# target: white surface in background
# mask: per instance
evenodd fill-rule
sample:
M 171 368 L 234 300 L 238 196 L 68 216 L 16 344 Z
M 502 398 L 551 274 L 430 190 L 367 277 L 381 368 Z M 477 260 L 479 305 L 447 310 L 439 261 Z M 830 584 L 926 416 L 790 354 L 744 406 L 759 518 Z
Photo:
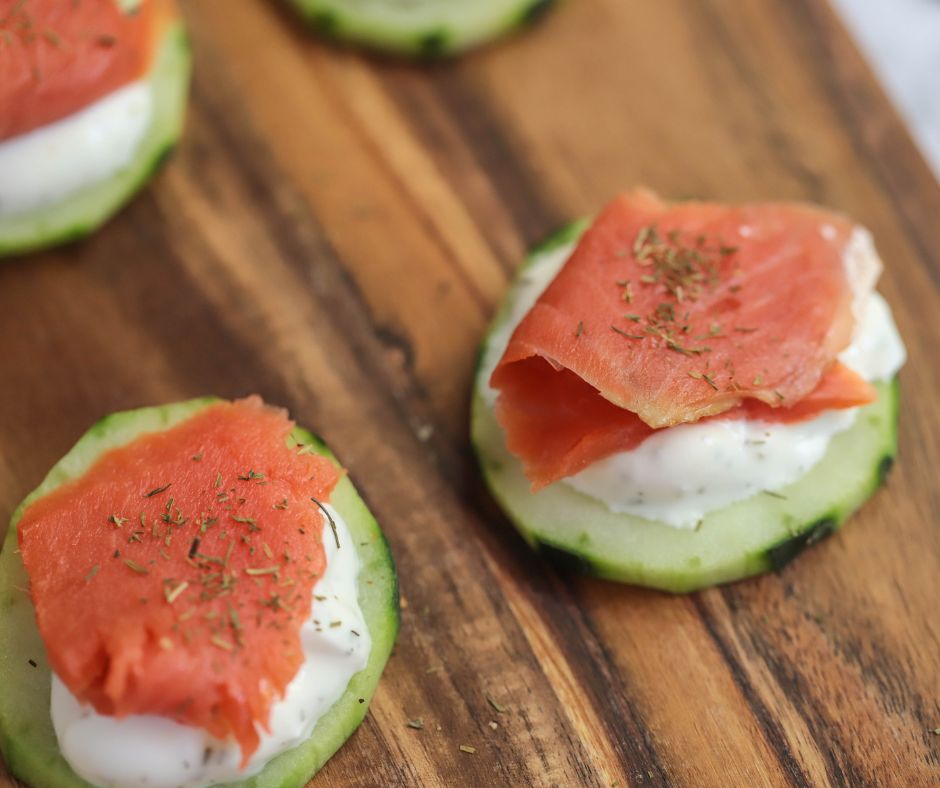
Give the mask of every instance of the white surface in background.
M 936 175 L 940 178 L 940 0 L 832 0 L 901 111 Z

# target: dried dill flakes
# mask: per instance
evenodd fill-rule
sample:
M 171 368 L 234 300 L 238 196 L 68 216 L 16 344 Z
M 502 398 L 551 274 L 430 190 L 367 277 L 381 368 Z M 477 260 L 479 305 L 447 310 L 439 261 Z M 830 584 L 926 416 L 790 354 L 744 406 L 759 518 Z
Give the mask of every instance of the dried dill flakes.
M 575 338 L 578 339 L 583 335 L 584 331 L 584 325 L 583 321 L 579 321 L 575 333 Z
M 165 586 L 164 588 L 164 592 L 166 600 L 169 604 L 173 604 L 187 589 L 189 585 L 188 581 L 183 581 L 173 587 Z
M 408 728 L 411 728 L 417 730 L 422 730 L 424 727 L 424 722 L 422 718 L 417 718 L 408 720 L 406 724 Z
M 127 518 L 118 516 L 115 514 L 111 514 L 108 518 L 108 522 L 112 523 L 118 528 L 122 528 L 124 523 L 127 522 Z
M 91 569 L 85 577 L 84 579 L 86 583 L 90 582 L 96 575 L 100 570 L 100 565 L 95 564 Z
M 231 652 L 235 649 L 235 645 L 230 641 L 227 640 L 219 635 L 214 635 L 210 638 L 210 642 L 215 646 L 223 650 Z
M 191 460 L 195 462 L 200 462 L 203 458 L 203 452 L 199 452 L 191 457 Z
M 425 443 L 431 439 L 434 433 L 434 425 L 430 424 L 423 424 L 416 429 L 416 437 L 420 442 Z
M 63 44 L 61 37 L 54 31 L 50 29 L 44 29 L 41 35 L 52 45 L 57 48 L 62 48 Z
M 928 732 L 936 736 L 940 736 L 940 726 L 930 729 L 928 729 Z
M 775 498 L 783 500 L 787 500 L 787 496 L 775 491 L 765 489 L 761 491 L 767 495 Z
M 664 302 L 657 305 L 653 313 L 653 317 L 656 322 L 671 322 L 675 320 L 675 307 L 670 303 Z
M 710 385 L 713 389 L 717 391 L 718 387 L 714 379 L 709 375 L 705 373 L 702 373 L 702 379 Z
M 677 321 L 676 305 L 695 300 L 707 290 L 716 287 L 720 282 L 720 268 L 724 259 L 736 252 L 736 248 L 720 243 L 710 247 L 704 235 L 698 237 L 695 246 L 683 245 L 680 231 L 671 229 L 663 239 L 655 224 L 640 228 L 633 242 L 632 251 L 636 263 L 650 271 L 638 278 L 642 285 L 660 287 L 676 301 L 661 302 L 646 316 L 644 329 L 648 335 L 661 339 L 666 348 L 690 356 L 710 352 L 710 347 L 688 347 L 678 340 L 676 332 L 689 333 L 688 312 L 681 326 Z M 629 280 L 618 280 L 616 285 L 624 288 L 623 299 L 632 303 L 632 293 Z M 712 323 L 705 337 L 723 337 L 720 323 Z M 640 322 L 642 318 L 638 315 L 626 315 L 627 319 Z M 644 338 L 615 329 L 628 338 Z
M 472 746 L 464 744 L 459 745 L 459 750 L 464 753 L 471 754 L 476 754 L 476 748 Z
M 635 335 L 628 332 L 616 326 L 611 325 L 611 330 L 620 335 L 630 339 L 636 339 L 641 340 L 645 338 L 644 335 Z
M 209 528 L 218 523 L 219 519 L 218 517 L 210 517 L 203 521 L 200 525 L 200 532 L 204 535 L 208 530 Z
M 38 663 L 33 659 L 29 658 L 31 659 L 28 659 L 28 663 L 31 667 L 35 668 L 38 667 Z
M 129 568 L 136 573 L 145 575 L 149 574 L 149 569 L 136 562 L 131 559 L 125 558 L 123 562 Z
M 248 567 L 244 570 L 245 574 L 252 576 L 256 576 L 272 574 L 279 574 L 279 567 L 275 566 L 269 566 L 271 567 L 255 568 Z
M 490 696 L 486 696 L 486 700 L 494 710 L 498 713 L 502 714 L 507 712 L 507 707 L 498 702 Z
M 631 280 L 618 280 L 614 283 L 622 289 L 621 299 L 627 303 L 632 303 L 633 297 L 632 283 Z
M 315 498 L 310 499 L 317 505 L 326 516 L 332 530 L 337 550 L 340 549 L 340 543 L 336 524 L 332 516 L 323 504 Z
M 143 498 L 150 498 L 155 496 L 161 493 L 166 491 L 173 483 L 168 483 L 164 485 L 153 489 L 143 494 Z

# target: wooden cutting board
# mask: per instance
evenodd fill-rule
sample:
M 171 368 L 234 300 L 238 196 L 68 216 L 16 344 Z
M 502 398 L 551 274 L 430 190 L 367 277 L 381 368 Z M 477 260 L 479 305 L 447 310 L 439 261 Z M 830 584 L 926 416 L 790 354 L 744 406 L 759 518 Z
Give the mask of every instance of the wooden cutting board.
M 325 436 L 344 462 L 391 539 L 400 572 L 404 608 L 402 632 L 367 721 L 315 780 L 317 786 L 940 785 L 940 650 L 940 363 L 940 192 L 891 107 L 827 6 L 818 0 L 569 0 L 532 31 L 454 63 L 417 67 L 335 49 L 310 36 L 279 3 L 256 0 L 191 0 L 185 4 L 197 60 L 188 130 L 176 154 L 149 189 L 88 243 L 0 265 L 0 509 L 5 517 L 91 422 L 110 411 L 211 393 L 229 397 L 258 392 Z M 560 573 L 528 551 L 483 489 L 468 442 L 467 410 L 477 344 L 526 248 L 569 218 L 590 214 L 618 190 L 644 183 L 671 197 L 698 196 L 725 200 L 806 199 L 847 211 L 872 230 L 887 265 L 881 288 L 893 305 L 912 358 L 902 374 L 901 456 L 888 486 L 843 530 L 779 573 L 681 598 Z

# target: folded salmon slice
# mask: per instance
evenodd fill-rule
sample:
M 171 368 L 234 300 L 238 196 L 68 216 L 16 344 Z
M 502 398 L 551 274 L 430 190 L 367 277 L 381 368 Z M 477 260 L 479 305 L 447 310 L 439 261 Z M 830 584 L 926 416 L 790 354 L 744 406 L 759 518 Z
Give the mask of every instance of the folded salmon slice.
M 122 13 L 117 0 L 0 0 L 0 140 L 27 132 L 70 115 L 119 88 L 139 78 L 148 70 L 166 25 L 177 13 L 171 0 L 143 0 L 135 13 Z
M 257 726 L 267 727 L 270 707 L 283 693 L 304 660 L 298 629 L 310 615 L 313 587 L 325 568 L 324 538 L 332 538 L 314 498 L 325 502 L 341 474 L 327 459 L 286 444 L 293 424 L 282 411 L 265 406 L 257 398 L 213 405 L 167 431 L 145 435 L 126 446 L 107 452 L 81 477 L 40 498 L 26 509 L 18 526 L 19 547 L 29 576 L 38 625 L 53 669 L 75 697 L 107 715 L 155 714 L 202 728 L 221 739 L 238 740 L 245 763 L 260 743 Z
M 866 404 L 875 397 L 870 385 L 835 359 L 850 341 L 855 325 L 844 254 L 854 226 L 840 215 L 807 206 L 783 204 L 730 206 L 702 203 L 666 204 L 648 191 L 636 191 L 611 202 L 582 237 L 574 253 L 516 329 L 490 381 L 499 392 L 495 415 L 507 434 L 507 447 L 520 458 L 535 489 L 575 473 L 601 458 L 637 446 L 655 430 L 710 417 L 745 417 L 773 421 L 802 420 L 828 409 Z

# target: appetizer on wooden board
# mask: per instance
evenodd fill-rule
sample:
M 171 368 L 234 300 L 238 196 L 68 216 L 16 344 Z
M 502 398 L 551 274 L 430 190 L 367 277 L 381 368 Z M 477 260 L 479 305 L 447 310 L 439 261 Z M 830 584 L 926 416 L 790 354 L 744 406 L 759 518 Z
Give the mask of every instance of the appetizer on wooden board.
M 0 0 L 0 255 L 13 254 L 69 241 L 90 234 L 110 217 L 148 180 L 181 134 L 190 69 L 190 49 L 181 18 L 172 0 L 143 0 L 119 3 L 115 0 L 82 0 L 79 4 L 57 0 Z
M 480 45 L 534 21 L 552 5 L 554 0 L 289 0 L 320 33 L 329 37 L 395 54 L 422 57 L 438 57 L 452 55 Z
M 906 356 L 887 304 L 873 288 L 882 267 L 869 234 L 839 214 L 809 205 L 771 204 L 732 206 L 693 202 L 669 204 L 640 189 L 617 198 L 592 222 L 572 225 L 530 255 L 483 345 L 473 400 L 472 433 L 484 475 L 498 501 L 528 541 L 555 558 L 602 577 L 679 592 L 740 578 L 779 566 L 836 528 L 881 485 L 896 453 L 898 391 L 895 377 Z
M 0 557 L 0 748 L 11 772 L 30 785 L 57 788 L 87 784 L 115 786 L 301 785 L 315 773 L 361 723 L 396 636 L 399 621 L 397 579 L 389 548 L 375 521 L 326 445 L 254 396 L 234 403 L 208 398 L 114 414 L 94 425 L 15 512 Z

